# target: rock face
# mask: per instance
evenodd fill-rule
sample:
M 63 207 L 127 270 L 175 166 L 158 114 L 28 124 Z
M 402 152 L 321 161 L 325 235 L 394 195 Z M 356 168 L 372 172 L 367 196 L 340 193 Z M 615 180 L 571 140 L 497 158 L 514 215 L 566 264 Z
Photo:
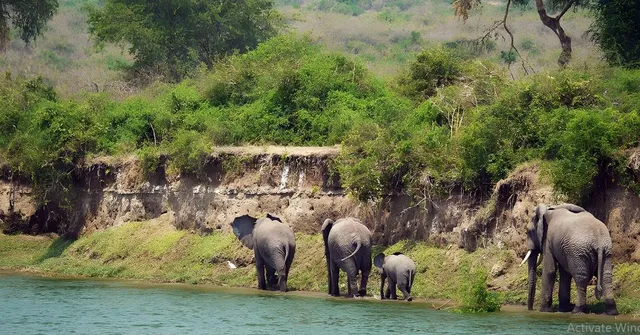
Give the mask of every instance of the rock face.
M 340 179 L 330 166 L 339 152 L 338 148 L 253 148 L 221 148 L 207 161 L 203 175 L 168 177 L 162 164 L 153 174 L 145 177 L 138 162 L 134 158 L 117 162 L 96 161 L 83 170 L 76 182 L 76 194 L 71 217 L 60 218 L 52 214 L 56 208 L 35 208 L 29 186 L 0 180 L 0 210 L 8 214 L 11 200 L 15 211 L 38 232 L 59 230 L 55 220 L 65 220 L 65 231 L 77 234 L 84 234 L 130 221 L 151 219 L 167 213 L 177 228 L 205 234 L 215 231 L 230 231 L 230 224 L 236 216 L 246 214 L 260 216 L 270 213 L 280 217 L 297 232 L 318 233 L 324 219 L 348 216 L 358 217 L 372 230 L 375 244 L 391 244 L 403 239 L 427 240 L 437 246 L 456 245 L 470 251 L 492 244 L 514 250 L 520 257 L 526 253 L 525 228 L 537 203 L 557 203 L 550 186 L 540 182 L 539 165 L 531 164 L 521 167 L 504 180 L 500 181 L 489 199 L 480 199 L 469 194 L 455 193 L 444 199 L 431 199 L 415 203 L 406 195 L 390 195 L 378 203 L 360 203 L 346 195 L 340 184 Z M 610 226 L 616 256 L 640 260 L 640 198 L 620 187 L 610 187 L 587 209 Z

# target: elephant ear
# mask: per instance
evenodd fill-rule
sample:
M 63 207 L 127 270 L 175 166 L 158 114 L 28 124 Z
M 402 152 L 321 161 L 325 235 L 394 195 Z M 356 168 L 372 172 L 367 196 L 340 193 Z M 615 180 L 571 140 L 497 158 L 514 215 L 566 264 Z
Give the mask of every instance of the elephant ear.
M 536 225 L 536 230 L 538 243 L 541 253 L 544 249 L 544 238 L 546 234 L 547 223 L 545 219 L 545 215 L 548 209 L 548 207 L 544 204 L 539 204 L 536 209 L 536 216 L 537 220 Z
M 374 259 L 374 264 L 377 269 L 378 267 L 378 270 L 382 271 L 382 269 L 384 262 L 385 257 L 384 253 L 379 253 Z
M 573 213 L 578 213 L 585 212 L 586 210 L 579 206 L 572 204 L 561 204 L 563 205 L 554 206 L 549 208 L 549 210 L 558 209 L 566 209 Z
M 273 221 L 277 221 L 281 223 L 283 222 L 280 218 L 273 215 L 269 213 L 267 213 L 267 218 Z
M 253 236 L 252 236 L 256 221 L 256 219 L 248 215 L 244 215 L 235 218 L 232 224 L 233 230 L 234 235 L 240 240 L 243 245 L 250 249 L 254 248 Z
M 334 222 L 334 221 L 330 219 L 326 219 L 323 224 L 321 228 L 321 229 L 323 236 L 324 243 L 325 249 L 325 255 L 329 255 L 328 243 L 328 239 L 329 233 L 333 226 Z

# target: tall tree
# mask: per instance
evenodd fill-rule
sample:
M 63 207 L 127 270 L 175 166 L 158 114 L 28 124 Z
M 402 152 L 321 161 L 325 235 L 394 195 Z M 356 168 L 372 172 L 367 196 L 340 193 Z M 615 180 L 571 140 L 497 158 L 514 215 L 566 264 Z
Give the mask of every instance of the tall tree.
M 42 33 L 42 31 L 48 21 L 55 13 L 58 7 L 58 0 L 0 0 L 0 50 L 4 51 L 9 43 L 11 27 L 18 30 L 21 38 L 25 43 L 29 43 Z
M 89 12 L 89 31 L 98 43 L 115 43 L 129 46 L 129 50 L 135 57 L 134 70 L 163 75 L 172 80 L 179 80 L 200 63 L 212 66 L 214 59 L 236 51 L 244 52 L 276 34 L 280 20 L 271 0 L 158 0 L 154 1 L 140 0 L 107 0 L 103 8 L 92 8 Z
M 492 30 L 496 30 L 499 26 L 503 26 L 511 38 L 511 49 L 520 54 L 513 43 L 513 36 L 509 30 L 507 24 L 507 20 L 510 6 L 513 4 L 524 6 L 528 5 L 532 1 L 534 2 L 541 22 L 555 33 L 559 40 L 562 51 L 558 59 L 559 67 L 564 68 L 569 63 L 572 53 L 572 44 L 571 39 L 566 33 L 560 23 L 561 18 L 572 8 L 579 7 L 584 8 L 590 6 L 590 0 L 508 0 L 503 19 L 493 26 Z M 468 18 L 468 12 L 473 8 L 480 4 L 480 0 L 454 0 L 453 5 L 455 15 L 461 17 L 465 20 Z M 549 15 L 549 11 L 555 12 L 555 15 Z
M 599 0 L 594 5 L 595 20 L 590 30 L 594 39 L 599 45 L 603 52 L 608 62 L 613 65 L 619 65 L 630 67 L 640 68 L 640 1 L 636 0 Z

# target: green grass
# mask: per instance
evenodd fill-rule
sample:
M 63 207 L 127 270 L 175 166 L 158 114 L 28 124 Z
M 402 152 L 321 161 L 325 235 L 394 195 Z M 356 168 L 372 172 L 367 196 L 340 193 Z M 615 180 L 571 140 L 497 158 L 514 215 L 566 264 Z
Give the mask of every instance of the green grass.
M 216 233 L 204 236 L 176 230 L 162 217 L 151 221 L 129 223 L 84 236 L 74 241 L 44 236 L 0 235 L 0 269 L 23 270 L 49 275 L 55 275 L 142 280 L 157 282 L 172 282 L 240 287 L 257 287 L 252 251 L 242 246 L 232 234 Z M 469 274 L 485 271 L 489 273 L 488 290 L 499 292 L 501 300 L 506 303 L 524 304 L 526 300 L 527 273 L 525 267 L 518 267 L 518 259 L 513 251 L 490 247 L 469 253 L 457 248 L 444 249 L 433 247 L 421 242 L 403 241 L 388 247 L 375 247 L 373 253 L 383 252 L 389 254 L 399 251 L 413 259 L 417 266 L 412 295 L 419 298 L 436 299 L 450 299 L 456 302 L 461 302 L 461 289 L 468 288 Z M 296 234 L 297 247 L 295 260 L 290 273 L 289 286 L 291 290 L 326 291 L 326 268 L 322 238 L 319 234 L 313 235 Z M 618 307 L 621 313 L 631 314 L 640 312 L 640 265 L 633 263 L 616 264 L 614 278 Z M 381 278 L 374 267 L 369 278 L 368 294 L 377 296 Z M 590 310 L 597 312 L 603 308 L 602 302 L 595 302 L 593 288 L 589 287 Z M 491 270 L 496 263 L 504 264 L 504 274 L 492 279 Z M 346 292 L 346 279 L 343 273 L 340 284 L 341 292 Z M 234 270 L 227 269 L 226 264 L 227 259 L 239 267 Z

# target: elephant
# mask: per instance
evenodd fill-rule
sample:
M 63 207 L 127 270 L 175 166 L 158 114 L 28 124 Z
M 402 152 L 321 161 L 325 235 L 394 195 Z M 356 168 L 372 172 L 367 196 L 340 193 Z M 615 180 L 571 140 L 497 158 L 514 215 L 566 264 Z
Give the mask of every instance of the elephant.
M 254 251 L 258 283 L 258 288 L 262 290 L 266 290 L 268 286 L 273 289 L 279 288 L 280 292 L 287 292 L 287 281 L 290 269 L 295 255 L 296 247 L 295 236 L 292 229 L 281 221 L 278 217 L 268 214 L 266 218 L 257 219 L 248 215 L 239 216 L 235 218 L 232 224 L 234 234 L 241 242 L 245 246 Z M 265 279 L 265 270 L 266 272 L 266 282 Z
M 412 285 L 414 281 L 416 267 L 414 263 L 410 258 L 399 252 L 397 252 L 389 256 L 385 256 L 383 252 L 379 254 L 374 258 L 374 264 L 381 274 L 381 282 L 380 293 L 381 299 L 397 299 L 396 285 L 404 295 L 404 301 L 412 301 L 411 292 Z M 387 290 L 384 293 L 384 288 L 385 280 L 388 280 Z
M 371 231 L 357 219 L 349 217 L 334 221 L 330 219 L 325 220 L 321 228 L 323 235 L 327 268 L 328 282 L 328 293 L 333 296 L 340 296 L 338 282 L 340 269 L 347 274 L 348 282 L 348 292 L 346 297 L 351 298 L 356 295 L 365 297 L 368 278 L 372 266 L 371 253 Z M 356 281 L 359 271 L 361 275 L 360 291 L 358 289 Z
M 542 294 L 540 311 L 547 312 L 552 311 L 552 295 L 557 271 L 559 271 L 559 311 L 563 312 L 586 313 L 586 288 L 593 276 L 597 276 L 596 298 L 600 299 L 604 295 L 606 310 L 606 314 L 613 315 L 618 314 L 613 294 L 612 273 L 613 269 L 612 258 L 612 241 L 608 230 L 604 223 L 600 221 L 581 207 L 571 204 L 548 207 L 543 203 L 536 207 L 532 220 L 527 227 L 527 234 L 528 252 L 520 265 L 528 261 L 528 309 L 532 311 L 536 287 L 536 269 L 542 262 Z M 570 291 L 572 277 L 578 289 L 576 306 L 572 309 L 570 302 Z M 536 261 L 540 254 L 540 259 Z

